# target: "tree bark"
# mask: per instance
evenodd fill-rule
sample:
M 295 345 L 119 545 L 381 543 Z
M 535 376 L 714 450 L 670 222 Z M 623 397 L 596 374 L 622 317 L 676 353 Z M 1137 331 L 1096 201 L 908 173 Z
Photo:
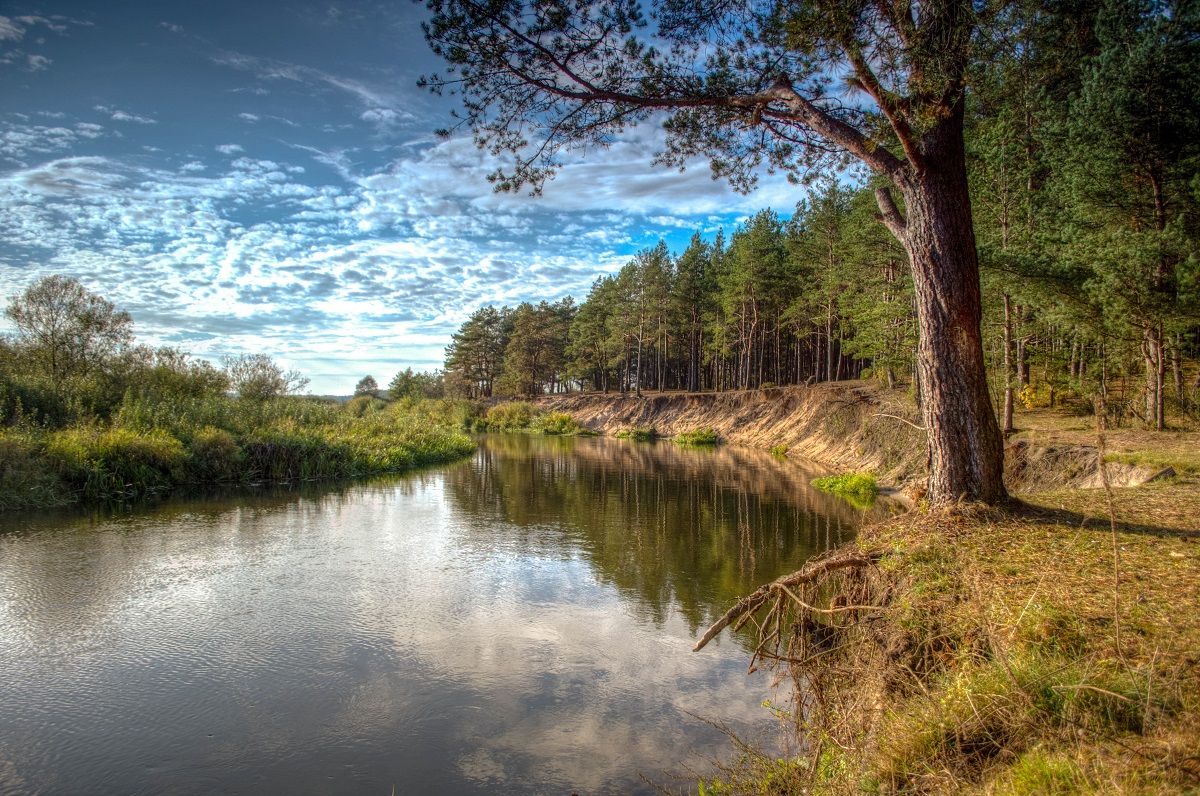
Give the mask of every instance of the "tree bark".
M 908 169 L 895 180 L 905 200 L 906 219 L 902 219 L 889 197 L 879 195 L 883 221 L 905 247 L 911 262 L 920 331 L 917 349 L 917 369 L 923 401 L 921 408 L 929 442 L 929 499 L 934 505 L 972 499 L 996 504 L 1007 497 L 1003 481 L 1003 441 L 988 392 L 981 332 L 982 311 L 978 261 L 966 174 L 962 129 L 963 107 L 961 100 L 949 115 L 928 132 L 923 139 L 924 169 Z
M 1011 298 L 1006 292 L 1003 297 L 1004 321 L 1003 357 L 1004 379 L 1004 400 L 1002 418 L 1002 432 L 1007 435 L 1015 431 L 1013 420 L 1014 406 L 1015 357 L 1012 324 Z
M 1172 371 L 1175 393 L 1175 397 L 1181 411 L 1186 414 L 1190 408 L 1184 384 L 1182 365 L 1182 335 L 1177 332 L 1171 353 Z

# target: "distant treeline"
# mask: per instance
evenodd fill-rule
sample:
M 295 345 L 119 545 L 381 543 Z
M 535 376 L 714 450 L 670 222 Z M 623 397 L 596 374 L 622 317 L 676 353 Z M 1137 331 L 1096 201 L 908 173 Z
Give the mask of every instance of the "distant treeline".
M 479 309 L 454 336 L 446 358 L 446 389 L 466 396 L 529 395 L 573 389 L 618 390 L 724 390 L 860 377 L 866 370 L 892 381 L 910 367 L 916 329 L 911 302 L 911 283 L 901 249 L 873 219 L 873 200 L 864 193 L 829 184 L 786 222 L 770 211 L 759 212 L 726 241 L 720 233 L 711 244 L 695 234 L 684 252 L 674 257 L 663 243 L 640 253 L 616 275 L 598 278 L 584 302 L 578 306 L 569 298 L 557 302 Z

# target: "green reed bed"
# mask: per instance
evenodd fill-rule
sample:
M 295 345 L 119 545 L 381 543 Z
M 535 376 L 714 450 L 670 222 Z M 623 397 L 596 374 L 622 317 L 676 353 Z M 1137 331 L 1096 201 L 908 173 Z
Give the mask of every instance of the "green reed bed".
M 719 443 L 720 439 L 716 431 L 710 427 L 704 427 L 677 434 L 671 440 L 677 444 L 688 446 L 713 446 Z
M 161 494 L 185 484 L 285 481 L 358 477 L 448 461 L 467 455 L 476 446 L 463 430 L 467 409 L 452 402 L 431 402 L 431 406 L 403 402 L 360 412 L 333 404 L 295 398 L 258 402 L 213 396 L 199 400 L 177 399 L 164 403 L 128 398 L 110 426 L 83 425 L 55 431 L 34 426 L 0 431 L 0 510 L 54 506 L 85 502 L 123 502 Z

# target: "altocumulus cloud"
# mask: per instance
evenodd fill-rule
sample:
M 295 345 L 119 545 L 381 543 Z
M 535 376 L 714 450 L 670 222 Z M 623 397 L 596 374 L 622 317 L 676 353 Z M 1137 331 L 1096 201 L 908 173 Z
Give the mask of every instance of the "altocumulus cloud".
M 788 213 L 798 194 L 782 177 L 768 177 L 754 197 L 736 196 L 699 161 L 682 173 L 649 166 L 663 139 L 654 123 L 632 130 L 609 149 L 565 154 L 562 171 L 540 197 L 493 194 L 485 178 L 498 164 L 464 135 L 434 140 L 430 131 L 444 125 L 448 110 L 413 89 L 416 74 L 429 68 L 428 55 L 393 43 L 396 35 L 411 45 L 417 12 L 406 7 L 392 24 L 368 11 L 321 19 L 317 35 L 304 19 L 276 19 L 274 29 L 233 34 L 219 26 L 220 14 L 181 14 L 165 23 L 111 9 L 98 13 L 94 28 L 64 17 L 0 16 L 0 60 L 10 56 L 8 106 L 0 119 L 0 288 L 7 296 L 46 273 L 70 273 L 132 311 L 144 340 L 176 344 L 207 358 L 238 351 L 268 351 L 313 377 L 314 390 L 344 392 L 366 371 L 385 381 L 399 368 L 439 363 L 450 334 L 469 313 L 484 304 L 583 296 L 597 274 L 613 271 L 665 234 L 678 246 L 695 229 L 714 230 L 767 205 Z M 108 48 L 122 53 L 129 72 L 100 86 L 73 48 Z M 27 48 L 43 37 L 47 70 L 30 73 Z M 172 88 L 155 94 L 148 77 L 161 73 L 167 86 L 188 85 L 187 97 Z M 244 51 L 256 35 L 270 38 L 272 54 Z

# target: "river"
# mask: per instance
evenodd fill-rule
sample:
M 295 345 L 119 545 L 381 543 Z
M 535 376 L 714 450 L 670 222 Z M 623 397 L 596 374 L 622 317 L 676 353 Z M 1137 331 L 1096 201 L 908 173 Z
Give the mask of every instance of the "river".
M 643 777 L 674 787 L 687 785 L 673 776 L 729 752 L 728 740 L 697 717 L 716 718 L 753 737 L 776 733 L 762 700 L 775 698 L 766 671 L 747 676 L 748 640 L 725 634 L 699 654 L 689 651 L 699 633 L 740 595 L 846 540 L 868 515 L 809 488 L 804 467 L 733 447 L 691 450 L 667 444 L 514 435 L 484 437 L 475 456 L 451 465 L 364 483 L 178 499 L 127 513 L 52 513 L 0 516 L 0 792 L 94 794 L 286 792 L 404 794 L 649 792 Z

